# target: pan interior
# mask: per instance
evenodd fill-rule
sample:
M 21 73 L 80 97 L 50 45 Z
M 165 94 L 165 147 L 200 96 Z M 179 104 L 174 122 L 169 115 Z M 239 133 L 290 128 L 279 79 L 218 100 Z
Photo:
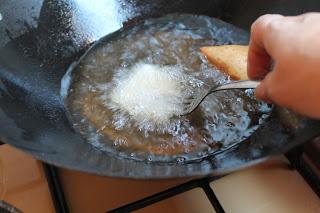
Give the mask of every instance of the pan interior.
M 224 26 L 223 22 L 217 22 L 210 18 L 198 16 L 170 16 L 147 20 L 133 27 L 122 30 L 104 38 L 95 44 L 71 71 L 71 79 L 65 99 L 65 103 L 69 113 L 69 117 L 74 127 L 83 137 L 89 143 L 99 149 L 117 156 L 143 161 L 160 162 L 184 162 L 200 159 L 208 155 L 220 152 L 236 145 L 250 136 L 267 119 L 272 109 L 267 105 L 258 101 L 254 98 L 251 90 L 241 91 L 224 91 L 208 96 L 198 109 L 188 116 L 171 118 L 168 127 L 155 128 L 142 128 L 128 115 L 111 110 L 109 96 L 115 85 L 114 81 L 120 75 L 129 73 L 132 67 L 139 63 L 155 64 L 159 66 L 178 67 L 188 78 L 195 79 L 205 85 L 217 85 L 229 81 L 228 77 L 208 63 L 199 51 L 199 47 L 207 45 L 218 45 L 235 43 L 234 38 L 230 37 L 229 25 Z

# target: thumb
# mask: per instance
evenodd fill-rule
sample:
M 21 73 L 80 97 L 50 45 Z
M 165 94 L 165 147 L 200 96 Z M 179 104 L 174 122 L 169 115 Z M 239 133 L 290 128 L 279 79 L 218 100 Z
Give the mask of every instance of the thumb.
M 274 74 L 274 70 L 273 72 L 268 73 L 264 80 L 262 80 L 260 84 L 259 84 L 255 90 L 255 96 L 256 98 L 268 103 L 272 103 L 274 102 L 273 98 L 270 93 L 270 87 L 272 84 L 271 82 L 273 81 L 275 73 Z

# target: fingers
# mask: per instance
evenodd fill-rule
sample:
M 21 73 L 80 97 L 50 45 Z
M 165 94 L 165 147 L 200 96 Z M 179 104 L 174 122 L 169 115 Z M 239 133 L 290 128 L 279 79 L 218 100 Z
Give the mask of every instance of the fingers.
M 267 88 L 264 82 L 261 82 L 255 90 L 255 96 L 256 98 L 261 100 L 267 103 L 272 103 L 272 101 L 268 94 L 267 89 Z
M 255 94 L 256 98 L 261 100 L 267 103 L 273 103 L 274 101 L 272 95 L 270 91 L 270 86 L 268 85 L 272 84 L 274 72 L 270 72 L 262 82 L 261 80 L 261 82 L 255 90 Z
M 320 14 L 304 14 L 304 15 L 293 17 L 284 17 L 277 15 L 266 15 L 261 17 L 252 25 L 252 29 L 248 57 L 248 76 L 252 79 L 263 79 L 261 83 L 255 90 L 255 96 L 260 99 L 269 103 L 274 103 L 278 105 L 292 110 L 301 114 L 318 118 L 320 117 L 320 102 L 318 97 L 320 73 L 319 71 L 320 63 L 320 42 L 318 38 L 320 33 L 320 29 L 319 22 Z M 271 59 L 275 62 L 272 71 L 270 67 Z
M 282 19 L 284 17 L 280 15 L 264 15 L 257 19 L 253 24 L 251 28 L 251 34 L 249 46 L 248 59 L 248 68 L 247 72 L 250 79 L 263 79 L 270 70 L 270 65 L 272 61 L 273 56 L 273 52 L 275 48 L 277 42 L 274 36 L 274 32 L 272 32 L 274 28 L 275 23 Z
M 276 71 L 277 67 L 277 65 L 274 70 L 268 73 L 255 90 L 255 94 L 256 98 L 268 103 L 276 103 L 283 106 L 287 106 L 285 100 L 288 98 L 284 98 L 283 95 L 284 90 L 281 84 L 279 84 L 281 76 L 280 77 L 279 72 Z

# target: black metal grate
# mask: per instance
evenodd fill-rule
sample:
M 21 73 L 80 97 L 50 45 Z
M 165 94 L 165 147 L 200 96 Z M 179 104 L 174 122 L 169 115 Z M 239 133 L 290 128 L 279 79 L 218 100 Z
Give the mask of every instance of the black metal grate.
M 303 147 L 297 147 L 286 154 L 287 159 L 290 161 L 290 165 L 295 169 L 296 169 L 309 185 L 316 194 L 320 197 L 320 180 L 319 178 L 305 160 L 304 161 L 303 154 Z
M 150 196 L 123 206 L 112 210 L 107 212 L 121 213 L 124 212 L 130 212 L 141 209 L 145 207 L 156 203 L 179 194 L 189 191 L 195 188 L 201 188 L 205 193 L 212 206 L 217 213 L 221 213 L 225 212 L 223 208 L 209 184 L 220 177 L 206 177 L 208 178 L 196 179 Z M 315 193 L 320 197 L 320 179 L 315 173 L 304 159 L 303 157 L 304 149 L 303 147 L 297 147 L 286 154 L 292 168 L 297 170 L 310 186 Z M 43 163 L 43 168 L 46 175 L 47 180 L 49 188 L 56 212 L 61 213 L 69 213 L 69 209 L 65 198 L 56 167 Z M 4 144 L 0 142 L 0 145 Z
M 211 203 L 214 210 L 218 213 L 223 213 L 225 212 L 223 208 L 209 184 L 220 177 L 206 177 L 208 178 L 196 179 L 188 182 L 171 188 L 162 192 L 152 195 L 142 199 L 123 206 L 112 210 L 107 212 L 119 213 L 126 212 L 130 212 L 141 209 L 145 207 L 156 203 L 179 194 L 186 192 L 195 188 L 201 188 L 205 193 L 208 199 Z M 45 172 L 49 188 L 52 198 L 56 212 L 61 213 L 69 213 L 69 209 L 66 200 L 64 196 L 63 189 L 60 182 L 57 169 L 53 166 L 43 163 L 44 172 Z M 303 152 L 303 147 L 299 147 L 286 154 L 291 164 L 292 168 L 297 170 L 307 182 L 316 194 L 320 197 L 320 180 L 318 176 L 314 173 L 308 164 L 304 161 L 302 156 Z
M 202 188 L 217 213 L 223 213 L 225 212 L 213 191 L 209 185 L 210 182 L 218 178 L 206 178 L 202 179 L 198 179 L 194 180 L 188 182 L 174 187 L 164 191 L 145 198 L 138 201 L 134 202 L 108 212 L 112 213 L 110 212 L 115 213 L 130 212 L 138 210 L 153 204 L 171 197 L 185 192 L 191 190 L 195 188 Z
M 44 163 L 43 164 L 43 169 L 45 173 L 49 189 L 54 206 L 55 209 L 57 213 L 67 213 L 70 211 L 69 210 L 63 191 L 58 174 L 57 170 L 54 166 Z

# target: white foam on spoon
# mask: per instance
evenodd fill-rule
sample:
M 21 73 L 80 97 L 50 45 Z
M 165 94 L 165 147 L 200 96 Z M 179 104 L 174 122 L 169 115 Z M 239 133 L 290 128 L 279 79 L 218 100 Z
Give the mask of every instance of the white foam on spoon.
M 114 85 L 109 95 L 107 105 L 116 114 L 114 123 L 120 128 L 130 121 L 134 120 L 136 126 L 144 130 L 157 130 L 164 131 L 164 129 L 170 127 L 171 119 L 173 117 L 180 114 L 183 110 L 183 99 L 193 91 L 192 88 L 200 84 L 195 79 L 183 73 L 183 69 L 179 66 L 165 66 L 143 63 L 139 63 L 128 69 L 120 70 L 113 80 Z

